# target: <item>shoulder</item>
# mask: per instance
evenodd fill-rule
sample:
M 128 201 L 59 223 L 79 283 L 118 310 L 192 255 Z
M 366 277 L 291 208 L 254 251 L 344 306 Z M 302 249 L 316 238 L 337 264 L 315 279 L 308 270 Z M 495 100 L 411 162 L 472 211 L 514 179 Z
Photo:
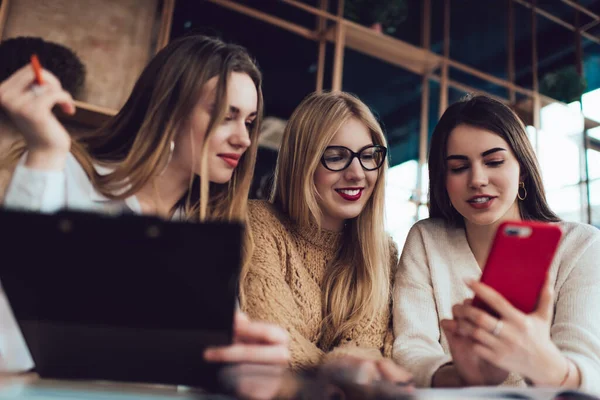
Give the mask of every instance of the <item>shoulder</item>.
M 411 228 L 408 234 L 407 243 L 417 241 L 425 242 L 426 241 L 431 241 L 441 245 L 442 244 L 449 239 L 454 237 L 461 232 L 462 228 L 454 227 L 450 225 L 445 221 L 437 218 L 428 218 L 416 222 Z
M 582 240 L 587 241 L 596 241 L 600 240 L 600 230 L 592 225 L 582 223 L 574 222 L 568 222 L 564 221 L 559 223 L 559 227 L 560 226 L 563 233 L 563 240 L 574 241 L 578 241 Z
M 268 236 L 281 236 L 282 233 L 286 231 L 285 227 L 287 219 L 283 213 L 277 209 L 277 207 L 268 201 L 260 200 L 250 200 L 248 204 L 248 223 L 253 235 Z
M 574 222 L 560 222 L 559 225 L 563 233 L 560 245 L 558 251 L 563 258 L 579 257 L 584 252 L 591 248 L 596 250 L 600 256 L 600 230 L 592 225 Z
M 248 205 L 248 217 L 251 223 L 255 223 L 274 224 L 280 223 L 280 213 L 273 204 L 267 201 L 263 200 L 249 200 Z

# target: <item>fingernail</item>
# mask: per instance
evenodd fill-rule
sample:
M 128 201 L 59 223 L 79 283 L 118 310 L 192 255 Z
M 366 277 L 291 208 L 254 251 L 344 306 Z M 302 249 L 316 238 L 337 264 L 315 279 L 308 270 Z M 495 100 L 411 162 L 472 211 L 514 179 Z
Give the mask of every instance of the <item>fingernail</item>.
M 398 382 L 397 381 L 396 386 L 403 387 L 410 386 L 414 384 L 414 380 L 413 378 L 409 378 L 411 379 L 402 382 Z

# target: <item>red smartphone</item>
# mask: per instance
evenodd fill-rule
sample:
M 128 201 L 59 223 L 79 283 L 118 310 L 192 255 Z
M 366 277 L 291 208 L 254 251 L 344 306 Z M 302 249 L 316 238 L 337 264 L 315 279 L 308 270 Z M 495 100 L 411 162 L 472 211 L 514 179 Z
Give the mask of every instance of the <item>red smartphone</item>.
M 481 277 L 481 281 L 494 289 L 503 296 L 516 308 L 525 313 L 529 314 L 536 309 L 540 293 L 562 235 L 560 227 L 556 224 L 528 221 L 505 221 L 499 226 Z M 472 305 L 481 308 L 498 318 L 498 314 L 479 298 L 475 297 Z

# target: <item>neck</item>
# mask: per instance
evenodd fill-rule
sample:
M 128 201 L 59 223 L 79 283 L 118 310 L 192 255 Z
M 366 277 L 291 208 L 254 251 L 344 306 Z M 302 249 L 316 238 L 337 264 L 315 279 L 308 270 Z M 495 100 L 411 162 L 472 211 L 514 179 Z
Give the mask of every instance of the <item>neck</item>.
M 185 193 L 189 186 L 189 170 L 186 174 L 171 163 L 161 174 L 150 181 L 136 194 L 141 205 L 143 214 L 148 214 L 165 215 L 170 216 L 175 205 Z
M 467 241 L 481 269 L 483 270 L 498 227 L 503 221 L 510 220 L 516 221 L 521 219 L 517 203 L 516 202 L 512 208 L 500 219 L 489 225 L 477 225 L 465 219 L 465 228 Z
M 497 227 L 499 223 L 497 223 L 490 225 L 478 225 L 465 221 L 465 228 L 467 241 L 471 250 L 472 251 L 479 266 L 483 270 L 494 238 Z
M 345 220 L 334 219 L 323 216 L 321 219 L 321 227 L 322 229 L 334 232 L 341 232 L 343 229 Z

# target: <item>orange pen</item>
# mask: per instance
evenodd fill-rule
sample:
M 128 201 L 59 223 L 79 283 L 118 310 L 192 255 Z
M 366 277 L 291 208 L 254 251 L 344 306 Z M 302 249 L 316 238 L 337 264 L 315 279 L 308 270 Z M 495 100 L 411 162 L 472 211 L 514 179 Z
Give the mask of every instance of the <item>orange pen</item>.
M 31 64 L 33 68 L 35 76 L 35 82 L 37 85 L 41 85 L 44 83 L 42 75 L 42 68 L 38 58 L 36 54 L 32 54 L 30 60 L 31 60 Z

